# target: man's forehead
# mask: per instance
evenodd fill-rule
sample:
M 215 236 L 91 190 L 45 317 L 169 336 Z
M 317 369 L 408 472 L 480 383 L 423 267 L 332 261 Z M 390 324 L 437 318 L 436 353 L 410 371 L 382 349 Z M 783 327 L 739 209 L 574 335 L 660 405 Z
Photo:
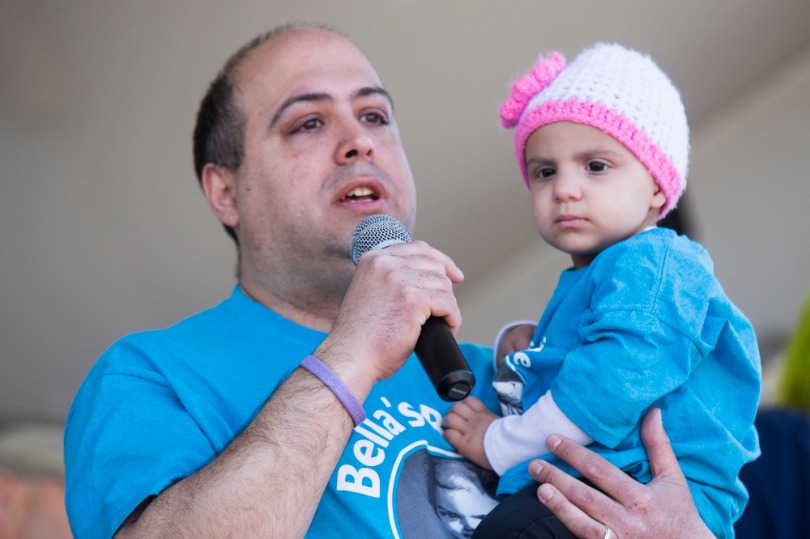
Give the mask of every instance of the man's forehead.
M 372 85 L 379 85 L 379 78 L 375 70 L 367 58 L 352 42 L 341 36 L 323 30 L 307 29 L 296 29 L 276 37 L 260 46 L 247 57 L 244 66 L 246 70 L 266 71 L 277 77 L 301 77 L 307 75 L 315 77 L 320 75 L 331 76 L 344 72 L 368 78 Z
M 294 31 L 276 38 L 260 46 L 247 57 L 236 73 L 237 85 L 243 94 L 250 94 L 255 86 L 266 96 L 268 92 L 274 94 L 279 103 L 286 101 L 298 95 L 315 94 L 327 94 L 335 98 L 356 98 L 374 94 L 382 95 L 390 101 L 390 97 L 382 88 L 378 75 L 361 51 L 345 38 L 323 31 L 306 29 Z

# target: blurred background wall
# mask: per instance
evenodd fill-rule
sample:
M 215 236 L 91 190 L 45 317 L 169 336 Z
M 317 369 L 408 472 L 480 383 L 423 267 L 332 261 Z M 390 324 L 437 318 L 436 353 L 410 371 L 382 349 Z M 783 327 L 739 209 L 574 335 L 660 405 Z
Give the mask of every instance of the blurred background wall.
M 807 222 L 810 183 L 805 161 L 810 151 L 810 8 L 807 0 L 684 0 L 680 2 L 622 0 L 442 0 L 290 0 L 258 1 L 182 0 L 107 1 L 4 0 L 0 22 L 0 424 L 28 419 L 63 422 L 76 388 L 101 352 L 123 333 L 168 325 L 227 296 L 234 284 L 234 249 L 200 195 L 192 168 L 191 133 L 199 98 L 228 55 L 252 36 L 279 23 L 296 19 L 331 23 L 358 44 L 376 66 L 395 101 L 399 124 L 420 194 L 417 236 L 444 250 L 459 263 L 468 279 L 456 288 L 464 319 L 462 339 L 489 343 L 503 321 L 537 317 L 569 259 L 545 246 L 534 231 L 527 198 L 512 157 L 511 134 L 498 128 L 497 111 L 512 81 L 530 67 L 540 51 L 559 50 L 570 58 L 597 40 L 617 41 L 651 54 L 681 89 L 693 131 L 689 180 L 683 210 L 694 236 L 712 253 L 721 282 L 757 328 L 768 365 L 773 365 L 810 288 L 810 227 Z

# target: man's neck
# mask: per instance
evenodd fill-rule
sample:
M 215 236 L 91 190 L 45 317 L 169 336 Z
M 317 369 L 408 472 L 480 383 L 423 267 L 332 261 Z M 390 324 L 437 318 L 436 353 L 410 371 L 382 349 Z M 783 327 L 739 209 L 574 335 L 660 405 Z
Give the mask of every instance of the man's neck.
M 284 296 L 272 293 L 262 286 L 240 280 L 239 285 L 241 291 L 250 298 L 289 320 L 308 328 L 325 332 L 330 331 L 338 312 L 341 299 L 330 298 L 313 294 L 309 295 L 304 301 L 297 300 L 295 296 Z

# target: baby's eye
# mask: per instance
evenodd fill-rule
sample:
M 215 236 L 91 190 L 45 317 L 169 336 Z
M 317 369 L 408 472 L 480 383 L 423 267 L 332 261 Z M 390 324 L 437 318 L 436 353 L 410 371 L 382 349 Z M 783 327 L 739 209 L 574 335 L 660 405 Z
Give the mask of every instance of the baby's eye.
M 587 171 L 597 173 L 606 171 L 608 169 L 608 165 L 606 163 L 599 161 L 591 161 L 587 163 Z
M 587 163 L 587 167 L 588 171 L 593 172 L 601 172 L 605 171 L 608 167 L 604 162 L 598 161 L 591 161 Z
M 553 167 L 540 167 L 535 173 L 535 177 L 538 179 L 545 180 L 553 177 L 556 171 Z

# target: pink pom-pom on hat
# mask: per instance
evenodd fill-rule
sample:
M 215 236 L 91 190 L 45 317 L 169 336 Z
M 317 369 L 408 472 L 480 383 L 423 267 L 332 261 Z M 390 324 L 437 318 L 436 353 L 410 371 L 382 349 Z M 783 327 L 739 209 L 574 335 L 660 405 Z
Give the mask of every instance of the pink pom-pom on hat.
M 565 66 L 565 59 L 559 52 L 552 52 L 545 59 L 541 56 L 531 71 L 513 83 L 510 97 L 502 106 L 500 112 L 502 127 L 510 128 L 516 125 L 529 102 L 534 96 L 552 82 Z
M 592 126 L 615 138 L 631 151 L 650 172 L 666 197 L 666 202 L 659 214 L 659 220 L 675 207 L 686 185 L 689 147 L 689 131 L 684 107 L 679 93 L 665 73 L 647 56 L 615 44 L 599 43 L 584 51 L 567 67 L 563 55 L 555 52 L 539 59 L 532 71 L 513 84 L 511 96 L 501 107 L 501 122 L 504 127 L 515 127 L 515 153 L 522 176 L 528 187 L 524 148 L 528 137 L 540 127 L 554 122 L 569 121 Z

